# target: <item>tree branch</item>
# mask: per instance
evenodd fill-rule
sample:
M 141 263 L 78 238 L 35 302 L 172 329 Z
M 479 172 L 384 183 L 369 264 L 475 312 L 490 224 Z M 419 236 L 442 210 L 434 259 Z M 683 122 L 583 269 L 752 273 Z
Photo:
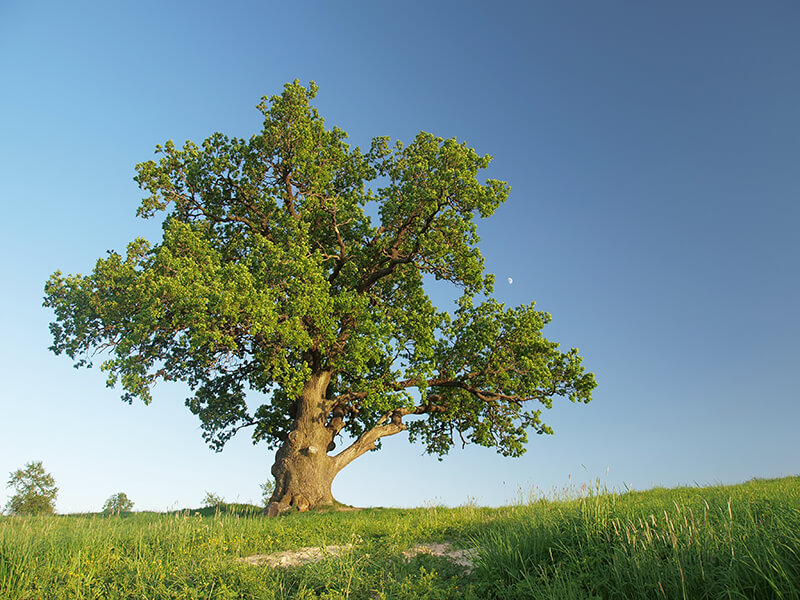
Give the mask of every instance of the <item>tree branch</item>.
M 412 213 L 398 229 L 395 239 L 387 253 L 388 265 L 369 274 L 362 282 L 357 291 L 362 294 L 379 280 L 388 275 L 392 274 L 398 265 L 411 263 L 419 251 L 423 235 L 428 231 L 443 205 L 441 201 L 437 200 L 435 209 L 425 220 L 417 234 L 412 249 L 404 256 L 399 255 L 401 243 L 413 224 L 421 214 L 421 209 Z M 385 259 L 376 264 L 382 264 L 387 261 Z
M 402 420 L 407 415 L 417 415 L 429 413 L 446 413 L 447 407 L 431 402 L 440 400 L 442 396 L 430 395 L 425 404 L 418 405 L 412 408 L 401 408 L 385 413 L 373 428 L 364 432 L 347 448 L 333 457 L 338 471 L 360 456 L 374 448 L 378 439 L 399 433 L 407 429 Z M 333 417 L 332 424 L 337 418 Z
M 287 196 L 285 200 L 285 205 L 290 215 L 296 218 L 299 216 L 296 210 L 295 203 L 295 194 L 292 188 L 292 171 L 290 166 L 284 166 L 282 175 L 283 175 L 282 183 L 285 185 Z M 282 166 L 286 164 L 286 161 L 283 161 Z
M 400 410 L 396 410 L 382 416 L 375 427 L 363 433 L 347 448 L 333 457 L 335 466 L 337 471 L 342 469 L 354 460 L 375 447 L 377 440 L 383 437 L 396 434 L 406 429 L 406 425 L 402 423 L 402 415 Z

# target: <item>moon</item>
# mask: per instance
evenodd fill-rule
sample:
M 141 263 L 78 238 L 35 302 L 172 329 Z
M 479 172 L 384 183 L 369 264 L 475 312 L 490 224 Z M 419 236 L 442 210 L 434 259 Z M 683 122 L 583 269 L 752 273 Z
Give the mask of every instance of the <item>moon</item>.
M 513 284 L 513 279 L 510 277 L 509 276 L 507 280 L 509 284 L 509 285 Z

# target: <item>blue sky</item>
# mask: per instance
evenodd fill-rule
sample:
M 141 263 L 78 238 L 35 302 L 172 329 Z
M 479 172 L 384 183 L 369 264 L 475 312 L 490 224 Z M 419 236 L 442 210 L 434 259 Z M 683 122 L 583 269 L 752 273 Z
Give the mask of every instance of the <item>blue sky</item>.
M 48 351 L 50 313 L 41 306 L 44 282 L 54 270 L 87 273 L 99 257 L 141 235 L 157 240 L 158 224 L 134 217 L 142 193 L 133 181 L 135 163 L 151 159 L 156 143 L 200 141 L 215 131 L 249 137 L 261 125 L 256 103 L 294 79 L 320 85 L 316 105 L 328 123 L 349 131 L 351 143 L 365 148 L 376 134 L 408 141 L 420 130 L 458 139 L 495 158 L 485 175 L 508 181 L 512 189 L 509 201 L 479 227 L 487 269 L 497 274 L 496 297 L 511 305 L 533 301 L 554 316 L 546 334 L 567 348 L 577 346 L 600 385 L 588 406 L 559 402 L 546 416 L 556 435 L 532 437 L 526 456 L 510 460 L 483 448 L 454 449 L 441 463 L 398 435 L 345 469 L 333 484 L 338 500 L 354 505 L 503 504 L 536 489 L 546 492 L 599 477 L 610 488 L 728 483 L 798 473 L 800 274 L 800 167 L 800 6 L 791 2 L 504 2 L 202 2 L 72 3 L 5 0 L 0 6 L 0 255 L 4 292 L 0 298 L 0 476 L 39 459 L 60 485 L 59 512 L 98 510 L 111 494 L 124 490 L 140 509 L 198 506 L 206 490 L 236 501 L 258 500 L 273 454 L 242 436 L 217 455 L 203 444 L 197 419 L 183 406 L 184 387 L 159 385 L 152 406 L 125 405 L 98 370 L 80 371 Z M 11 490 L 0 490 L 3 505 Z

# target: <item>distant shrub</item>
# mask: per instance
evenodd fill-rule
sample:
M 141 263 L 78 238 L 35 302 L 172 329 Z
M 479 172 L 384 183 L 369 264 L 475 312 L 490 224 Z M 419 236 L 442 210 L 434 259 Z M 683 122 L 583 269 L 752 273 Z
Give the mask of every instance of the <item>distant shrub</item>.
M 211 492 L 206 491 L 205 496 L 202 502 L 203 506 L 208 508 L 212 508 L 217 507 L 224 504 L 225 502 L 223 497 Z
M 270 500 L 275 489 L 275 481 L 271 479 L 260 485 L 261 490 L 262 488 L 262 502 L 265 507 L 269 504 Z

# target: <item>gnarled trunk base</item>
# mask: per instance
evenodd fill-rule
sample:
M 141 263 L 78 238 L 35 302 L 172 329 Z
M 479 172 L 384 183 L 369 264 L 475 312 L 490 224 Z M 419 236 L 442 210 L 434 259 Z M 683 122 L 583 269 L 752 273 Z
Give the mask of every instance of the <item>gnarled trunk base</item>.
M 330 372 L 323 372 L 310 378 L 297 401 L 294 428 L 278 451 L 272 470 L 275 481 L 275 489 L 267 507 L 267 515 L 275 516 L 292 509 L 303 511 L 322 506 L 331 506 L 336 504 L 330 488 L 337 473 L 355 459 L 374 448 L 378 438 L 406 430 L 401 417 L 414 411 L 398 409 L 383 416 L 373 428 L 364 432 L 347 448 L 333 457 L 327 454 L 335 448 L 333 439 L 343 426 L 342 414 L 329 413 L 333 408 L 325 399 L 325 391 L 330 380 Z
M 331 490 L 332 482 L 338 471 L 333 458 L 327 455 L 327 445 L 322 447 L 307 436 L 301 436 L 296 430 L 277 452 L 275 463 L 272 468 L 272 473 L 275 479 L 275 488 L 267 509 L 268 516 L 275 516 L 292 509 L 304 511 L 321 506 L 329 506 L 335 503 Z

